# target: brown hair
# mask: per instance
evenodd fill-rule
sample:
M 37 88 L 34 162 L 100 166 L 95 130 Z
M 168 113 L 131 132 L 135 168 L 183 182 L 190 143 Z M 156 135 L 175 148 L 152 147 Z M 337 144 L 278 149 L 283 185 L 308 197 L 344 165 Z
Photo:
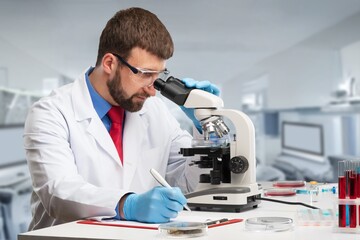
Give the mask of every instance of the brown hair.
M 103 56 L 107 53 L 112 52 L 120 54 L 125 60 L 129 55 L 130 51 L 135 47 L 139 47 L 163 59 L 169 59 L 173 54 L 174 48 L 172 39 L 166 28 L 156 15 L 144 9 L 138 8 L 130 8 L 128 9 L 118 11 L 107 23 L 101 34 L 100 39 L 96 66 L 100 65 Z

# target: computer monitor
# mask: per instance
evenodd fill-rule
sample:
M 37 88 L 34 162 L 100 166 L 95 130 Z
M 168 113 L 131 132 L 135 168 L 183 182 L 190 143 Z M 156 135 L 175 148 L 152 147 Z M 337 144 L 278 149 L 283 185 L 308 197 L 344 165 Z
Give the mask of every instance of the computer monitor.
M 323 126 L 319 124 L 304 123 L 284 121 L 282 124 L 282 135 L 281 139 L 282 145 L 282 152 L 288 154 L 296 156 L 310 160 L 321 162 L 325 162 L 324 153 L 324 145 Z

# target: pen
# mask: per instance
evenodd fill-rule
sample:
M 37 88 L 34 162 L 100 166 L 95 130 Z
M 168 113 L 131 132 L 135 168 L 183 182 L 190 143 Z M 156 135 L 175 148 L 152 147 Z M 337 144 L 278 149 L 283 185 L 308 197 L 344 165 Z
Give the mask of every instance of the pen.
M 151 168 L 150 171 L 151 174 L 161 186 L 169 188 L 172 188 L 166 181 L 155 169 Z M 185 204 L 184 207 L 186 210 L 191 211 L 191 210 L 187 204 Z
M 222 219 L 210 221 L 205 222 L 205 224 L 209 226 L 210 225 L 217 224 L 221 223 L 226 222 L 229 220 L 226 218 L 222 218 Z

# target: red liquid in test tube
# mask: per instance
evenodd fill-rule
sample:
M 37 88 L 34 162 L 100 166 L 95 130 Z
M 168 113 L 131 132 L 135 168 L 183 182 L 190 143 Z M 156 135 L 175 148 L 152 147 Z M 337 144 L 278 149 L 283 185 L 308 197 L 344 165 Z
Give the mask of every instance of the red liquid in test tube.
M 338 198 L 341 199 L 345 199 L 346 197 L 346 178 L 344 173 L 345 171 L 345 161 L 340 161 L 338 164 Z M 346 205 L 342 204 L 339 204 L 339 211 L 338 218 L 339 222 L 338 223 L 339 227 L 346 227 Z
M 349 198 L 355 200 L 357 197 L 357 193 L 356 174 L 355 170 L 349 170 L 349 177 L 348 181 L 349 185 L 348 184 L 349 194 Z M 350 208 L 350 228 L 356 228 L 357 222 L 356 224 L 357 216 L 356 218 L 357 213 L 356 208 L 356 204 L 353 204 L 349 206 Z M 352 166 L 352 169 L 354 169 L 354 166 Z
M 345 199 L 346 197 L 346 177 L 344 176 L 339 176 L 338 188 L 338 193 L 339 199 Z M 339 227 L 346 227 L 346 205 L 339 204 Z

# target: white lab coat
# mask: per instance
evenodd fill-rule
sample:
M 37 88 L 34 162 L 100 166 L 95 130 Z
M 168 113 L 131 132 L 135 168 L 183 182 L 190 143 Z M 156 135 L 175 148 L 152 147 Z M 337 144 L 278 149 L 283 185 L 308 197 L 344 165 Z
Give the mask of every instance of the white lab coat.
M 181 130 L 177 121 L 170 113 L 162 101 L 156 97 L 148 98 L 140 112 L 126 112 L 126 116 L 123 137 L 123 167 L 120 161 L 117 151 L 107 130 L 93 107 L 83 73 L 75 82 L 64 86 L 55 91 L 49 96 L 43 98 L 32 106 L 25 124 L 24 145 L 33 183 L 33 191 L 31 203 L 33 218 L 29 228 L 31 230 L 84 218 L 98 218 L 115 216 L 115 209 L 120 198 L 127 192 L 144 192 L 158 185 L 149 172 L 149 168 L 155 168 L 165 177 L 171 185 L 180 187 L 184 192 L 193 191 L 198 181 L 198 174 L 187 164 L 192 160 L 179 154 L 179 148 L 184 147 L 190 147 L 192 137 L 185 131 Z

